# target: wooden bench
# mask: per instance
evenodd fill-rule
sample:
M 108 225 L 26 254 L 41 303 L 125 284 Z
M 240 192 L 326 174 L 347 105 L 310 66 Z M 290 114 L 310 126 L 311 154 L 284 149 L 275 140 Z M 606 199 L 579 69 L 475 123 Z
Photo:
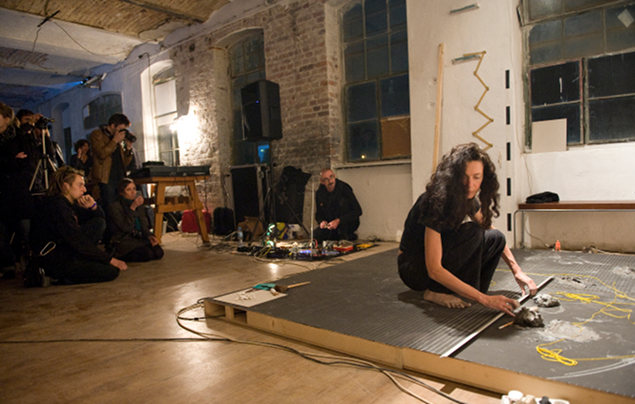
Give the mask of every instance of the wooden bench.
M 519 204 L 518 210 L 514 211 L 514 223 L 516 223 L 516 214 L 521 213 L 521 242 L 520 247 L 524 249 L 525 219 L 525 214 L 532 212 L 635 212 L 635 201 L 561 201 L 559 202 L 531 203 L 525 203 Z M 514 246 L 516 246 L 516 232 L 514 229 Z

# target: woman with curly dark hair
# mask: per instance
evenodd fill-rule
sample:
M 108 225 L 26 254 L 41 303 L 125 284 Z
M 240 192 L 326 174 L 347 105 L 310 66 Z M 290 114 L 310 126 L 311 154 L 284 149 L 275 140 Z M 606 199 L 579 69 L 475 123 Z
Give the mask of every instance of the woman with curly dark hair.
M 519 306 L 517 301 L 502 295 L 488 295 L 487 291 L 500 257 L 507 263 L 523 293 L 528 289 L 531 294 L 536 294 L 536 285 L 522 270 L 515 260 L 511 251 L 506 245 L 504 235 L 492 227 L 492 218 L 499 215 L 499 186 L 494 165 L 487 154 L 474 143 L 457 145 L 443 157 L 426 188 L 426 192 L 420 196 L 407 217 L 401 241 L 398 260 L 400 277 L 407 286 L 414 290 L 422 291 L 425 300 L 450 308 L 464 308 L 471 305 L 459 296 L 513 316 L 512 310 Z

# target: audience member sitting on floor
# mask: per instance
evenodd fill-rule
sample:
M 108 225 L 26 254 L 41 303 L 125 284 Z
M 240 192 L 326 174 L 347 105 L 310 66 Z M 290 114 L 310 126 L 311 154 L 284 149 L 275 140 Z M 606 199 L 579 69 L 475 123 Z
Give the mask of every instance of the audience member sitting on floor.
M 40 207 L 36 211 L 32 226 L 31 237 L 34 254 L 42 254 L 43 256 L 35 258 L 48 276 L 60 283 L 85 283 L 110 281 L 116 278 L 121 270 L 127 270 L 126 262 L 110 256 L 97 245 L 105 230 L 106 224 L 103 212 L 90 195 L 85 195 L 86 189 L 82 172 L 69 166 L 64 166 L 56 171 L 46 197 Z
M 90 144 L 88 140 L 84 139 L 79 139 L 74 145 L 75 151 L 76 149 L 76 154 L 73 154 L 70 159 L 70 165 L 75 168 L 84 172 L 85 177 L 89 178 L 90 174 L 90 170 L 92 167 L 92 158 L 90 154 Z
M 149 230 L 149 223 L 144 205 L 144 198 L 137 191 L 134 181 L 129 178 L 123 178 L 118 187 L 118 198 L 108 206 L 108 229 L 110 233 L 115 256 L 126 261 L 142 262 L 152 260 L 161 259 L 164 254 L 158 240 Z

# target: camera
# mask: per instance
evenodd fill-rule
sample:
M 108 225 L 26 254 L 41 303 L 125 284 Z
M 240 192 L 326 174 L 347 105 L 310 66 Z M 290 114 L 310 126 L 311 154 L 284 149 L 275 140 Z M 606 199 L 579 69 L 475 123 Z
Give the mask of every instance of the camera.
M 135 135 L 128 130 L 126 129 L 121 130 L 125 133 L 125 140 L 126 140 L 132 143 L 136 142 L 137 138 Z
M 34 127 L 42 130 L 47 129 L 47 128 L 49 124 L 50 123 L 54 122 L 54 119 L 51 119 L 43 116 L 39 118 L 34 125 Z

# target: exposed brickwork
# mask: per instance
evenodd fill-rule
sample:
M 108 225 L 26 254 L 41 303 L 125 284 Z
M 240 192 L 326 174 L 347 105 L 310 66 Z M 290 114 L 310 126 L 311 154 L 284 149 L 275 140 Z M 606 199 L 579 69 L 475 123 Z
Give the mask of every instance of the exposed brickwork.
M 283 138 L 273 142 L 274 180 L 278 178 L 283 167 L 290 165 L 316 175 L 320 168 L 342 160 L 342 114 L 340 89 L 341 73 L 338 14 L 337 10 L 325 4 L 325 0 L 300 0 L 283 2 L 260 13 L 234 21 L 215 31 L 179 45 L 172 49 L 170 55 L 174 62 L 177 79 L 177 94 L 182 94 L 183 86 L 189 86 L 190 113 L 195 110 L 200 123 L 199 136 L 183 147 L 182 164 L 211 164 L 212 177 L 207 185 L 200 187 L 201 192 L 208 191 L 207 200 L 210 209 L 227 204 L 222 189 L 221 179 L 229 172 L 231 155 L 230 142 L 232 131 L 232 120 L 228 68 L 229 62 L 226 50 L 233 42 L 232 37 L 247 29 L 262 29 L 264 36 L 266 78 L 279 84 Z M 304 222 L 309 222 L 311 196 L 309 183 L 305 197 Z

